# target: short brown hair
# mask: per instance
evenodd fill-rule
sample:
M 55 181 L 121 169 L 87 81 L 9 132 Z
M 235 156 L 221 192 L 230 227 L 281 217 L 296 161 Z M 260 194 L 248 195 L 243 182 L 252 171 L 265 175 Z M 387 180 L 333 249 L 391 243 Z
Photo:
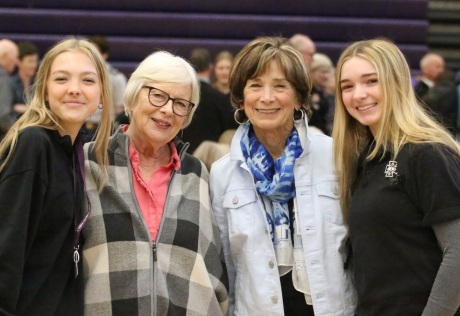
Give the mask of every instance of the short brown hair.
M 193 48 L 189 61 L 190 63 L 195 69 L 198 73 L 206 71 L 208 69 L 212 62 L 209 50 L 205 48 L 195 48 L 194 50 Z
M 38 50 L 37 46 L 32 43 L 28 42 L 23 42 L 18 44 L 19 58 L 20 62 L 25 56 L 34 55 L 38 55 Z
M 283 72 L 287 80 L 295 88 L 297 100 L 300 106 L 309 113 L 311 108 L 309 103 L 312 86 L 310 75 L 304 59 L 300 53 L 290 44 L 286 38 L 278 37 L 261 37 L 252 41 L 241 50 L 236 57 L 231 70 L 229 80 L 231 99 L 233 105 L 238 109 L 244 102 L 244 95 L 243 91 L 248 80 L 262 74 L 267 68 L 272 60 L 276 61 L 279 67 Z

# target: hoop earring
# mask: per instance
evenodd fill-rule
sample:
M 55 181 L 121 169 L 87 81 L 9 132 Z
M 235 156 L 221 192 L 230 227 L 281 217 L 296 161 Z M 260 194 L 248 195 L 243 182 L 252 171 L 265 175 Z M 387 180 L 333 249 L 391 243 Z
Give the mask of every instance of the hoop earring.
M 237 124 L 238 123 L 239 125 L 246 124 L 249 120 L 248 118 L 246 121 L 242 122 L 238 121 L 238 118 L 237 117 L 239 116 L 238 111 L 243 111 L 244 114 L 244 110 L 241 109 L 237 109 L 234 113 L 234 118 Z
M 101 104 L 99 104 L 98 107 L 99 109 L 103 109 L 103 105 Z
M 299 110 L 294 110 L 293 114 L 293 118 L 294 124 L 299 124 L 303 122 L 304 118 L 304 114 L 305 114 L 303 110 L 301 109 Z M 298 114 L 300 111 L 301 115 L 300 119 L 297 119 L 296 121 L 296 115 L 298 118 Z

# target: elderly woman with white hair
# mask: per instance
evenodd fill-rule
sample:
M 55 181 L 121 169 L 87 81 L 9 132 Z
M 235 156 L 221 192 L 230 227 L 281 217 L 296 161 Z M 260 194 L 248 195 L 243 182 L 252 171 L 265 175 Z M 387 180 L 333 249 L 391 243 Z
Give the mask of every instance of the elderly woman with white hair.
M 189 125 L 199 102 L 199 84 L 194 69 L 183 59 L 165 52 L 156 52 L 145 59 L 138 67 L 128 82 L 124 97 L 125 107 L 132 124 L 120 126 L 111 139 L 109 145 L 109 175 L 106 184 L 100 181 L 103 175 L 92 152 L 93 143 L 86 145 L 85 152 L 88 196 L 92 206 L 92 212 L 84 231 L 86 242 L 84 250 L 86 283 L 85 292 L 85 315 L 225 315 L 228 308 L 228 280 L 219 233 L 210 206 L 207 169 L 199 160 L 186 153 L 188 145 L 181 142 L 177 135 L 181 130 Z

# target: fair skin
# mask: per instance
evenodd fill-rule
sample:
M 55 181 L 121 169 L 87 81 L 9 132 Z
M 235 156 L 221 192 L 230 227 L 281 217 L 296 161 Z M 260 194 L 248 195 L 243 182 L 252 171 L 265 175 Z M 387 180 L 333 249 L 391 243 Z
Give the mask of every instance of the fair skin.
M 316 51 L 316 46 L 312 40 L 308 37 L 303 35 L 299 35 L 299 34 L 292 37 L 291 40 L 295 41 L 295 47 L 302 55 L 307 64 L 309 68 L 313 61 L 313 56 Z
M 305 46 L 300 50 L 298 51 L 301 53 L 305 60 L 308 66 L 309 66 L 312 64 L 313 60 L 313 56 L 316 51 L 316 47 L 313 41 L 309 40 L 305 42 Z
M 149 101 L 148 97 L 149 89 L 142 88 L 139 93 L 135 104 L 130 108 L 133 113 L 130 126 L 127 132 L 130 136 L 131 144 L 138 153 L 140 161 L 139 168 L 146 181 L 149 182 L 153 174 L 158 167 L 169 164 L 171 158 L 171 151 L 168 143 L 177 135 L 181 128 L 186 117 L 176 115 L 173 111 L 173 103 L 171 99 L 163 107 L 155 107 Z M 147 82 L 145 86 L 151 86 L 164 91 L 172 98 L 179 98 L 187 100 L 191 100 L 192 92 L 191 85 L 187 84 L 161 83 L 155 82 Z
M 444 71 L 445 66 L 444 64 L 444 60 L 441 56 L 434 54 L 429 54 L 426 58 L 423 64 L 422 69 L 423 74 L 426 79 L 427 77 L 427 79 L 435 82 Z
M 14 70 L 18 62 L 18 58 L 19 54 L 17 46 L 15 43 L 9 40 L 5 39 L 1 40 L 0 41 L 0 66 L 3 67 L 8 74 L 11 74 Z
M 18 74 L 22 81 L 24 86 L 25 91 L 30 85 L 32 78 L 35 74 L 37 68 L 38 62 L 38 57 L 37 53 L 32 55 L 27 55 L 22 58 L 17 64 L 18 68 Z M 15 104 L 13 108 L 15 112 L 20 113 L 24 113 L 28 108 L 26 104 Z
M 375 67 L 368 61 L 360 57 L 353 57 L 343 63 L 341 72 L 340 85 L 342 93 L 342 100 L 349 114 L 364 126 L 368 126 L 374 136 L 376 135 L 382 114 L 383 102 L 383 97 L 381 93 L 377 73 Z
M 96 67 L 92 60 L 84 53 L 77 51 L 68 51 L 60 54 L 56 57 L 51 66 L 50 73 L 46 86 L 47 90 L 47 94 L 46 99 L 52 112 L 58 117 L 60 127 L 58 131 L 62 136 L 69 135 L 74 142 L 84 121 L 96 111 L 101 100 L 101 84 L 99 80 Z
M 296 99 L 296 91 L 287 80 L 283 72 L 279 67 L 276 62 L 271 61 L 267 69 L 262 75 L 248 80 L 244 89 L 244 103 L 242 107 L 253 126 L 256 137 L 263 145 L 266 150 L 270 153 L 274 160 L 282 156 L 285 147 L 286 141 L 294 125 L 293 118 L 293 111 L 301 109 Z
M 215 68 L 215 75 L 217 80 L 216 85 L 217 89 L 223 93 L 225 94 L 229 94 L 230 93 L 229 84 L 228 79 L 229 81 L 229 75 L 232 64 L 231 60 L 225 59 L 221 59 L 216 63 Z
M 323 89 L 327 86 L 331 76 L 331 68 L 327 66 L 321 66 L 310 72 L 312 73 L 311 74 L 312 80 L 313 81 L 313 85 L 318 88 Z

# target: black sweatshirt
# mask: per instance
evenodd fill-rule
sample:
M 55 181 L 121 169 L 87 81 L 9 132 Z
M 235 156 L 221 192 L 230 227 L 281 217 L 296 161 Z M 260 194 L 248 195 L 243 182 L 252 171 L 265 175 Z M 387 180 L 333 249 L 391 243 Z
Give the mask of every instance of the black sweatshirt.
M 79 276 L 75 280 L 75 265 L 73 261 L 73 243 L 75 220 L 81 220 L 82 207 L 83 183 L 76 154 L 73 149 L 70 136 L 61 137 L 58 132 L 38 127 L 28 127 L 19 134 L 18 141 L 12 156 L 0 175 L 0 315 L 83 315 L 83 273 L 80 259 Z M 74 174 L 76 175 L 74 188 Z

